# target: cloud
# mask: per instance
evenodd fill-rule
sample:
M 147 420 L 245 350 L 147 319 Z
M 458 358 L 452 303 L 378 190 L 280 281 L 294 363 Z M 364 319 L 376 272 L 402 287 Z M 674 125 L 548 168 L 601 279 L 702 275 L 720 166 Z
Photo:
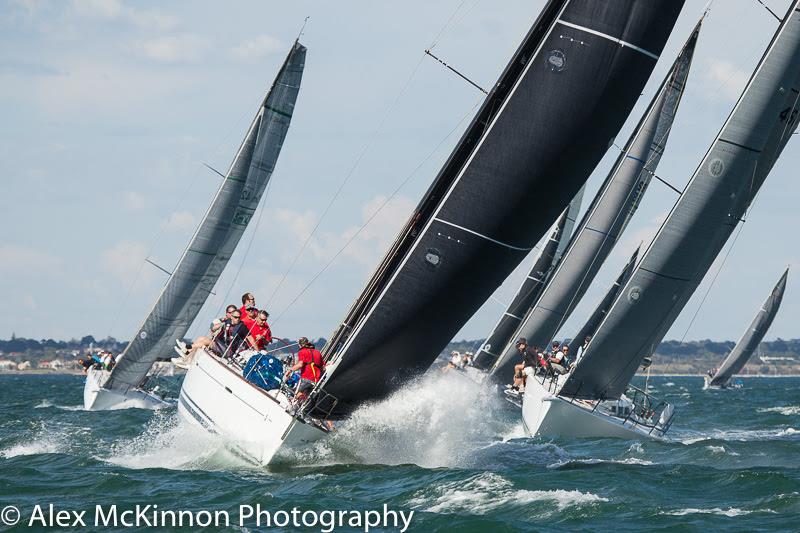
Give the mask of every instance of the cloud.
M 146 202 L 144 197 L 141 194 L 134 191 L 122 191 L 122 204 L 125 209 L 129 211 L 138 211 L 142 209 L 146 206 Z
M 46 252 L 34 248 L 10 244 L 6 245 L 0 245 L 0 273 L 39 271 L 55 271 L 59 269 L 62 263 L 61 259 Z
M 261 58 L 283 50 L 285 47 L 283 43 L 277 39 L 268 35 L 260 35 L 252 39 L 245 41 L 231 49 L 232 56 L 242 60 L 252 60 Z
M 121 241 L 111 248 L 106 250 L 101 253 L 100 263 L 103 269 L 128 286 L 138 275 L 147 255 L 147 247 L 141 242 Z
M 178 22 L 178 18 L 152 10 L 141 10 L 130 7 L 119 0 L 73 0 L 72 5 L 73 12 L 80 16 L 110 20 L 117 20 L 133 24 L 146 29 L 166 30 L 175 27 Z
M 204 39 L 198 36 L 189 34 L 159 37 L 140 42 L 134 47 L 140 54 L 149 59 L 162 63 L 190 63 L 199 61 L 203 57 L 203 53 L 209 48 L 209 43 Z
M 197 224 L 197 218 L 193 213 L 186 211 L 181 211 L 177 212 L 173 212 L 164 224 L 164 228 L 168 231 L 174 231 L 179 232 L 194 229 Z
M 648 221 L 646 225 L 631 232 L 629 229 L 620 248 L 632 251 L 641 244 L 642 247 L 640 251 L 639 258 L 640 259 L 656 234 L 669 214 L 668 209 L 660 213 L 656 216 Z
M 737 101 L 749 79 L 749 74 L 739 69 L 733 64 L 727 61 L 711 59 L 707 67 L 704 71 L 706 80 L 704 84 L 706 91 L 710 97 L 716 97 L 720 95 L 731 101 Z

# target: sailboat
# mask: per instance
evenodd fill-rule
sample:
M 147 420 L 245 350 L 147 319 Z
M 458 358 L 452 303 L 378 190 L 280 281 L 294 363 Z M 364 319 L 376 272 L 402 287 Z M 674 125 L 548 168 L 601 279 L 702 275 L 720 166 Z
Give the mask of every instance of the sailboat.
M 499 349 L 499 355 L 489 373 L 499 379 L 508 379 L 519 359 L 516 343 L 517 338 L 525 338 L 529 346 L 545 349 L 580 301 L 628 225 L 646 192 L 663 154 L 684 92 L 701 26 L 702 18 L 691 33 L 688 39 L 627 142 L 569 242 L 563 257 L 537 297 L 526 311 L 516 330 Z
M 285 388 L 262 392 L 245 380 L 236 365 L 222 362 L 206 352 L 198 352 L 183 382 L 178 411 L 235 442 L 237 450 L 259 464 L 269 463 L 279 451 L 322 437 L 327 430 L 320 420 L 341 420 L 366 402 L 382 399 L 427 369 L 452 337 L 534 247 L 585 182 L 625 120 L 652 71 L 684 3 L 676 0 L 602 2 L 596 1 L 549 0 L 444 165 L 325 347 L 326 370 L 307 401 L 293 406 Z
M 295 42 L 272 85 L 265 96 L 221 185 L 192 238 L 153 306 L 131 341 L 119 357 L 112 370 L 88 370 L 84 391 L 84 407 L 88 410 L 100 410 L 130 408 L 159 408 L 168 404 L 147 387 L 148 373 L 156 360 L 172 354 L 174 340 L 183 338 L 207 299 L 234 251 L 254 213 L 270 179 L 287 133 L 298 94 L 304 66 L 306 47 Z
M 678 200 L 587 346 L 583 358 L 570 373 L 554 378 L 530 376 L 524 393 L 522 414 L 525 430 L 530 435 L 558 435 L 574 437 L 617 437 L 630 438 L 663 437 L 673 422 L 674 407 L 629 384 L 645 357 L 651 356 L 707 272 L 747 210 L 797 126 L 798 102 L 800 95 L 800 18 L 797 11 L 800 0 L 795 0 L 791 5 L 735 106 Z
M 757 348 L 771 325 L 780 307 L 786 285 L 789 269 L 787 268 L 753 320 L 749 328 L 714 373 L 705 377 L 705 388 L 725 388 L 730 386 L 731 378 L 740 372 Z

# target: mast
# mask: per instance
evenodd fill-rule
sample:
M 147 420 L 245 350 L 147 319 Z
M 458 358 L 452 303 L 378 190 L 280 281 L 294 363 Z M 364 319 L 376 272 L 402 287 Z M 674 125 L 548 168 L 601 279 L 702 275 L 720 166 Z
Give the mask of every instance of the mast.
M 272 173 L 289 127 L 301 80 L 305 61 L 306 48 L 296 41 L 262 102 L 228 171 L 217 193 L 175 269 L 134 337 L 123 352 L 104 387 L 121 391 L 138 387 L 157 358 L 171 353 L 174 339 L 183 338 L 213 289 L 256 209 Z
M 581 362 L 570 375 L 560 391 L 561 395 L 589 399 L 617 398 L 622 394 L 644 358 L 652 354 L 692 295 L 735 228 L 741 220 L 797 126 L 798 100 L 800 93 L 800 20 L 796 10 L 800 0 L 795 0 L 792 4 L 737 103 L 675 205 L 588 346 Z
M 708 384 L 714 386 L 724 386 L 729 382 L 733 375 L 740 373 L 761 342 L 772 323 L 780 307 L 786 285 L 789 269 L 787 268 L 745 333 L 720 366 Z
M 562 259 L 513 337 L 525 337 L 531 346 L 546 347 L 575 308 L 609 255 L 638 207 L 662 157 L 686 84 L 702 21 L 697 24 L 650 103 L 582 220 Z M 501 356 L 490 372 L 505 377 L 511 373 L 517 352 L 512 338 L 501 351 Z
M 427 368 L 452 337 L 532 249 L 574 196 L 602 157 L 630 111 L 654 67 L 684 2 L 676 0 L 597 2 L 589 0 L 549 0 L 446 163 L 324 350 L 330 364 L 316 392 L 315 414 L 333 418 L 345 416 L 362 402 L 384 397 Z

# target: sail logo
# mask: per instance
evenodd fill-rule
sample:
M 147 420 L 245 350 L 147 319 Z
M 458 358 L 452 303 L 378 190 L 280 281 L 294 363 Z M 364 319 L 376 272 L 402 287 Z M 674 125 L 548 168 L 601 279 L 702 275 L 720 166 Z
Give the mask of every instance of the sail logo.
M 723 172 L 725 167 L 723 161 L 718 158 L 714 158 L 709 164 L 709 170 L 710 174 L 714 177 L 719 177 Z
M 628 294 L 628 300 L 631 304 L 635 304 L 638 303 L 641 297 L 641 288 L 639 287 L 632 287 Z
M 148 335 L 146 331 L 142 330 L 139 335 L 140 339 L 144 340 L 146 339 Z
M 438 250 L 434 249 L 429 249 L 425 255 L 425 260 L 432 268 L 436 268 L 440 264 L 441 260 L 440 254 Z
M 247 226 L 252 216 L 252 213 L 243 211 L 237 211 L 234 215 L 232 222 L 233 225 Z
M 566 66 L 566 55 L 562 50 L 558 49 L 554 49 L 549 52 L 547 56 L 546 63 L 549 70 L 553 72 L 560 72 L 564 70 Z

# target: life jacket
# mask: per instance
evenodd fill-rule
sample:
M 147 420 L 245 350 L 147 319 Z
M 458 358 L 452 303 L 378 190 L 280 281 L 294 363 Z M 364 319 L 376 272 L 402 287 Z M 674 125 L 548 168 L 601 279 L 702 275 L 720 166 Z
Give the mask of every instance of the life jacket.
M 325 367 L 325 362 L 323 361 L 321 353 L 315 348 L 304 348 L 300 351 L 306 350 L 309 354 L 309 361 L 303 361 L 304 365 L 301 374 L 301 378 L 306 372 L 306 368 L 310 373 L 310 379 L 315 382 L 319 380 Z M 309 379 L 306 374 L 306 379 Z

